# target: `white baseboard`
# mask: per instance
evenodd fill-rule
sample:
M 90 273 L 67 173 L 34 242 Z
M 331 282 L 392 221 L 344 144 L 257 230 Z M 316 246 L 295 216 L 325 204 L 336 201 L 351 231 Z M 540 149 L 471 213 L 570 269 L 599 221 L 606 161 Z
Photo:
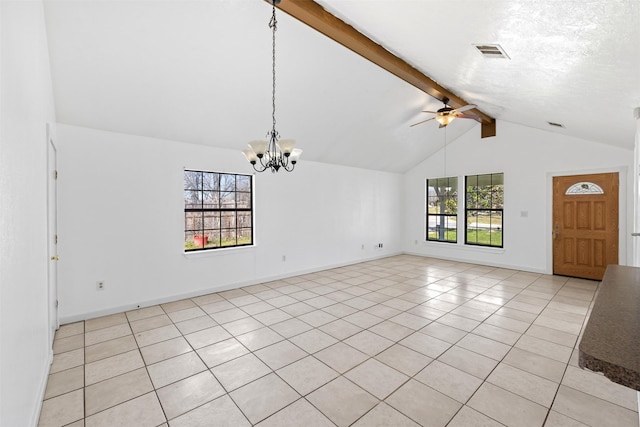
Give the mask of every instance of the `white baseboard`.
M 54 350 L 50 349 L 48 358 L 43 369 L 43 373 L 41 379 L 40 385 L 38 389 L 36 405 L 33 415 L 32 419 L 31 426 L 36 427 L 38 426 L 39 420 L 46 391 L 47 384 L 53 359 L 53 351 Z
M 486 266 L 498 268 L 528 272 L 542 274 L 551 274 L 542 269 L 534 269 L 529 266 L 525 266 L 509 265 L 485 261 L 480 262 L 478 261 L 471 261 L 467 259 L 460 258 L 448 256 L 436 256 L 422 253 L 418 252 L 409 251 L 405 251 L 404 254 L 409 255 L 413 255 L 428 258 L 432 258 L 439 259 L 447 261 L 459 262 L 467 264 Z
M 352 265 L 403 254 L 403 252 L 393 252 L 351 261 L 326 265 L 290 272 L 284 274 L 262 277 L 246 281 L 230 283 L 212 288 L 208 288 L 195 291 L 147 300 L 141 303 L 116 306 L 96 311 L 61 317 L 60 324 L 66 324 L 118 313 L 170 302 L 182 299 L 195 297 L 218 292 L 274 281 L 296 276 L 313 273 L 320 271 Z

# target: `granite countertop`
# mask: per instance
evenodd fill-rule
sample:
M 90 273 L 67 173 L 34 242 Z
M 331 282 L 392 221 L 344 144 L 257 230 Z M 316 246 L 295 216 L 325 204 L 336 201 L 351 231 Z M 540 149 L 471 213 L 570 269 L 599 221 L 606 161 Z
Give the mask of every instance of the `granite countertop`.
M 640 268 L 615 265 L 609 265 L 606 271 L 596 297 L 593 309 L 588 321 L 581 341 L 579 345 L 579 367 L 601 372 L 612 381 L 634 389 L 640 391 Z

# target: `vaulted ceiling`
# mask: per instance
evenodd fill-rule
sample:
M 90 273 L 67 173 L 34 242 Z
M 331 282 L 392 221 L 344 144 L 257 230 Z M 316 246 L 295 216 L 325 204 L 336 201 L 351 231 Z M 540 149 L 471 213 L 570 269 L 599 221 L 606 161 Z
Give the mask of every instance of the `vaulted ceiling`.
M 636 0 L 452 0 L 445 2 L 433 0 L 316 0 L 322 7 L 457 95 L 498 120 L 506 121 L 632 149 L 636 124 L 632 110 L 640 105 L 640 3 Z M 85 1 L 45 0 L 45 9 L 57 118 L 61 123 L 239 150 L 249 141 L 262 138 L 271 127 L 271 60 L 270 5 L 263 0 L 125 1 Z M 277 129 L 284 138 L 296 138 L 304 159 L 402 173 L 441 148 L 446 134 L 433 121 L 414 127 L 409 126 L 430 116 L 420 111 L 439 109 L 442 103 L 279 10 L 277 38 Z M 467 132 L 481 132 L 476 121 L 457 119 L 445 129 L 448 142 Z M 500 44 L 511 59 L 485 59 L 473 44 Z M 562 123 L 565 128 L 551 128 L 547 122 Z

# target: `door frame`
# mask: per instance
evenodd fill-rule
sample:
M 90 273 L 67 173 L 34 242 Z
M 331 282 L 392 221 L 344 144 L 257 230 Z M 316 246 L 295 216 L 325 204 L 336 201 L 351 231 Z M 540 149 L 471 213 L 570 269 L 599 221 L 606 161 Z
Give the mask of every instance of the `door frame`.
M 629 236 L 628 230 L 633 227 L 633 215 L 628 215 L 628 200 L 633 200 L 631 192 L 634 185 L 629 185 L 629 179 L 628 166 L 617 167 L 566 171 L 547 172 L 546 177 L 546 200 L 547 198 L 545 231 L 547 235 L 546 241 L 547 255 L 546 274 L 553 275 L 553 177 L 562 176 L 585 175 L 607 173 L 619 173 L 619 192 L 618 203 L 619 213 L 618 224 L 619 228 L 618 245 L 618 263 L 622 265 L 629 265 L 629 258 L 632 254 L 632 250 L 631 246 L 633 242 Z
M 57 330 L 60 324 L 58 307 L 57 306 L 58 296 L 57 275 L 57 260 L 53 260 L 52 257 L 57 256 L 56 244 L 52 242 L 57 234 L 57 179 L 53 176 L 57 171 L 57 150 L 51 125 L 48 122 L 46 126 L 47 162 L 47 264 L 47 294 L 49 343 L 52 347 L 56 329 Z

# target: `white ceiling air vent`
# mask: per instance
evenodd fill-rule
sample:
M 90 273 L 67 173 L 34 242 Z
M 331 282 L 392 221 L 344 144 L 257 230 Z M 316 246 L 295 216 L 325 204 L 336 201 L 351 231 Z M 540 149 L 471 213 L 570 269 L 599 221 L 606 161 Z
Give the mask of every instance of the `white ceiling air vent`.
M 550 126 L 555 127 L 564 128 L 566 127 L 562 124 L 553 122 L 547 122 Z
M 509 57 L 501 46 L 497 44 L 477 44 L 473 46 L 475 46 L 481 53 L 485 58 L 492 58 L 507 59 L 511 59 Z

